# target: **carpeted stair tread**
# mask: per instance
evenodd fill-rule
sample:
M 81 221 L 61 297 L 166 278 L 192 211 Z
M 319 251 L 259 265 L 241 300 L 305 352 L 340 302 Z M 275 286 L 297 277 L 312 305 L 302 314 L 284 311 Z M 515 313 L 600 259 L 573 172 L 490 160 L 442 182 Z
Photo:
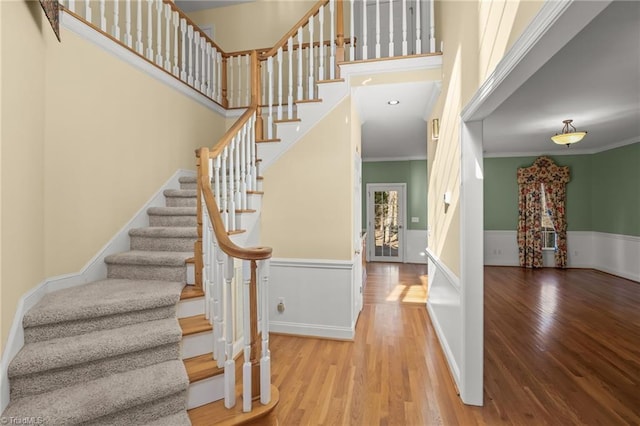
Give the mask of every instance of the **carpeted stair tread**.
M 197 215 L 197 207 L 150 207 L 146 212 L 151 215 L 166 216 L 193 216 Z
M 197 227 L 165 227 L 157 226 L 153 227 L 135 228 L 130 230 L 129 235 L 133 237 L 142 237 L 165 238 L 198 238 Z
M 187 390 L 188 380 L 182 361 L 173 360 L 143 368 L 112 375 L 37 395 L 17 399 L 10 404 L 2 415 L 7 418 L 41 417 L 48 420 L 49 424 L 73 424 L 90 421 L 157 400 Z
M 197 181 L 197 176 L 180 176 L 178 180 L 180 184 L 185 184 L 196 183 Z
M 150 266 L 166 266 L 177 267 L 184 266 L 187 259 L 193 256 L 193 252 L 180 252 L 158 251 L 143 251 L 133 250 L 131 251 L 113 254 L 105 257 L 105 262 L 109 265 L 127 265 Z
M 39 373 L 49 370 L 65 368 L 106 358 L 110 358 L 151 348 L 180 342 L 182 335 L 182 330 L 175 317 L 161 320 L 145 322 L 113 329 L 98 331 L 78 336 L 73 336 L 26 344 L 10 363 L 8 371 L 9 377 Z
M 139 311 L 174 305 L 179 301 L 184 283 L 163 281 L 146 280 L 107 279 L 80 286 L 62 290 L 48 294 L 24 315 L 23 324 L 25 328 L 69 321 L 73 321 L 104 316 L 109 316 L 134 311 Z
M 193 198 L 197 196 L 197 190 L 193 189 L 167 189 L 163 191 L 164 196 L 169 197 L 176 197 Z
M 157 419 L 151 422 L 143 424 L 142 426 L 192 426 L 188 415 L 186 411 L 182 411 L 171 415 Z

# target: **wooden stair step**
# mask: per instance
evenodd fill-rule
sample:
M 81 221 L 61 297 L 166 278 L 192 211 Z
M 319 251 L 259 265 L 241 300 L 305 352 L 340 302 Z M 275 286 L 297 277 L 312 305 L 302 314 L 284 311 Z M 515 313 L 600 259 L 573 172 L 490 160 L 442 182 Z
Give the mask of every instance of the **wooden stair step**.
M 212 358 L 212 353 L 205 354 L 183 360 L 190 382 L 191 383 L 219 375 L 224 373 L 224 368 L 219 368 L 216 361 Z
M 277 124 L 278 123 L 290 123 L 299 122 L 303 121 L 299 118 L 294 118 L 290 119 L 284 119 L 274 120 L 273 122 Z
M 211 331 L 213 328 L 212 326 L 206 318 L 204 314 L 183 318 L 178 319 L 182 332 L 183 336 L 186 336 L 203 332 Z
M 227 231 L 227 235 L 235 235 L 240 234 L 246 232 L 246 230 L 242 229 L 238 229 L 240 230 Z
M 180 300 L 185 300 L 194 298 L 203 297 L 204 293 L 201 289 L 196 286 L 192 285 L 186 285 L 183 289 L 180 296 Z
M 235 210 L 236 214 L 247 213 L 254 213 L 257 211 L 254 209 L 237 209 Z
M 247 194 L 254 194 L 263 195 L 264 193 L 264 191 L 260 191 L 251 190 L 247 191 Z
M 208 426 L 213 425 L 226 426 L 244 424 L 261 418 L 272 412 L 279 402 L 279 392 L 277 387 L 271 384 L 271 401 L 268 405 L 263 405 L 258 401 L 254 401 L 252 405 L 252 411 L 247 413 L 242 411 L 242 401 L 241 392 L 236 389 L 236 406 L 228 410 L 224 406 L 224 399 L 195 408 L 188 410 L 189 417 L 193 426 Z
M 282 140 L 278 138 L 272 138 L 270 139 L 256 139 L 255 143 L 270 143 L 279 142 Z
M 322 84 L 335 83 L 342 82 L 346 81 L 342 78 L 338 78 L 340 79 L 333 79 L 319 80 L 315 83 L 318 84 Z
M 319 98 L 314 98 L 316 99 L 310 99 L 296 100 L 295 99 L 294 104 L 313 103 L 318 103 L 323 101 L 323 100 Z

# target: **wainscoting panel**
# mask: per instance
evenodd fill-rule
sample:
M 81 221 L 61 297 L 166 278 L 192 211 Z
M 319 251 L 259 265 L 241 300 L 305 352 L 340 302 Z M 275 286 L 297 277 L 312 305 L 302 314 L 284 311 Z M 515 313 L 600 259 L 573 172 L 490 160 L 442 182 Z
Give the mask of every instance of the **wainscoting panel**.
M 355 332 L 351 319 L 353 301 L 352 281 L 354 262 L 341 260 L 275 259 L 271 259 L 269 286 L 269 314 L 270 332 L 279 333 L 352 340 Z M 285 308 L 282 313 L 278 312 L 277 307 L 282 298 Z
M 450 367 L 451 372 L 457 385 L 460 386 L 460 370 L 462 359 L 462 325 L 461 296 L 459 279 L 432 252 L 428 251 L 428 292 L 427 309 Z
M 407 229 L 405 232 L 405 263 L 414 263 L 423 264 L 427 263 L 426 249 L 427 245 L 427 230 L 411 230 Z
M 636 281 L 640 281 L 640 237 L 588 231 L 569 231 L 567 235 L 568 241 L 568 267 L 579 268 L 592 268 Z M 518 266 L 517 231 L 501 230 L 486 230 L 484 234 L 484 264 L 498 266 Z M 544 257 L 545 266 L 553 267 L 553 252 L 547 252 Z

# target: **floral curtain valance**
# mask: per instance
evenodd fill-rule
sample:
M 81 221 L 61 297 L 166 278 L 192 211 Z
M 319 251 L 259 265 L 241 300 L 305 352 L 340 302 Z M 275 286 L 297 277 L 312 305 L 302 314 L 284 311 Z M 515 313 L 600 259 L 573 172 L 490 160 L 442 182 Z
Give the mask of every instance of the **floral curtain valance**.
M 570 172 L 568 166 L 557 166 L 552 159 L 546 156 L 542 156 L 535 160 L 532 166 L 524 168 L 518 168 L 517 175 L 517 180 L 518 184 L 536 183 L 555 184 L 567 184 L 570 180 Z

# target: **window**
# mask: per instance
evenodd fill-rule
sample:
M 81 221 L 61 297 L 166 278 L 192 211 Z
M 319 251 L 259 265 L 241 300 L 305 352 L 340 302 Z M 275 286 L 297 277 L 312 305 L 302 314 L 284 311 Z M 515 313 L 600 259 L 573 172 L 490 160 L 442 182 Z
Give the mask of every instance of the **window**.
M 541 184 L 541 202 L 542 206 L 541 210 L 542 240 L 543 241 L 542 246 L 543 250 L 556 250 L 557 246 L 556 238 L 556 234 L 555 230 L 549 209 L 547 207 L 545 191 L 544 184 Z

